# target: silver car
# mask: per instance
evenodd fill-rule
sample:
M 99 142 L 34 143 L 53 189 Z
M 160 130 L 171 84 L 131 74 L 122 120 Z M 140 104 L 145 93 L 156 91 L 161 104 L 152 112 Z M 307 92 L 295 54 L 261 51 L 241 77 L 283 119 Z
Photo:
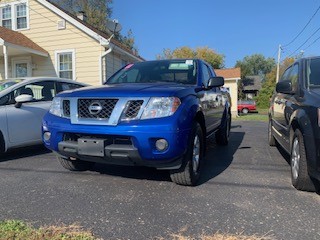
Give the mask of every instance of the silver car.
M 0 153 L 5 152 L 9 149 L 19 147 L 40 144 L 41 142 L 41 132 L 42 118 L 49 109 L 53 98 L 58 93 L 64 91 L 87 86 L 87 84 L 77 82 L 67 79 L 44 77 L 40 77 L 38 78 L 29 78 L 22 80 L 0 82 L 5 85 L 0 92 Z M 13 84 L 10 86 L 6 83 Z

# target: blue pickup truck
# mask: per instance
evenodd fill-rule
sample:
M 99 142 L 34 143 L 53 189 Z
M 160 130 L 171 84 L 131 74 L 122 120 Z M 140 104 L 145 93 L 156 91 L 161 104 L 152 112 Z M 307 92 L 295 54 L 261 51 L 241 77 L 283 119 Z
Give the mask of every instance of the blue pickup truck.
M 169 170 L 172 181 L 178 184 L 192 186 L 196 185 L 203 170 L 207 138 L 215 134 L 217 144 L 228 145 L 231 120 L 230 103 L 230 97 L 227 92 L 221 91 L 220 87 L 224 84 L 224 78 L 216 76 L 211 66 L 199 59 L 179 59 L 175 60 L 162 60 L 141 62 L 127 65 L 121 69 L 108 79 L 104 86 L 90 87 L 64 92 L 56 96 L 53 100 L 50 111 L 44 116 L 42 129 L 44 145 L 56 153 L 61 164 L 65 168 L 72 171 L 80 171 L 89 170 L 96 163 L 137 166 L 146 166 L 164 170 Z

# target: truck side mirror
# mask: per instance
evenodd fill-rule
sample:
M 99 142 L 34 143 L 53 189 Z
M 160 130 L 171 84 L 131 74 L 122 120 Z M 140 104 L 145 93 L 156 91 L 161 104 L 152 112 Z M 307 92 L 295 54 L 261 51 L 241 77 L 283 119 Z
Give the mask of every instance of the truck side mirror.
M 276 92 L 279 93 L 288 94 L 292 94 L 294 93 L 292 88 L 292 84 L 290 80 L 283 80 L 285 81 L 278 82 L 276 85 Z
M 219 87 L 224 85 L 224 78 L 222 77 L 212 77 L 211 79 L 210 77 L 208 84 L 208 88 Z

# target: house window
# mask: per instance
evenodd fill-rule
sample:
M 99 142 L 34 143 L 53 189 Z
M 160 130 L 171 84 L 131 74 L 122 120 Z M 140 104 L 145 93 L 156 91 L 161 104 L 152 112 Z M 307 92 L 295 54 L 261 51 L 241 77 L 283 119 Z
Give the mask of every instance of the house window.
M 22 0 L 18 2 L 20 3 L 15 2 L 15 3 L 0 4 L 0 8 L 1 10 L 0 12 L 1 26 L 14 30 L 20 30 L 27 29 L 28 27 L 28 20 L 27 3 Z
M 75 79 L 75 55 L 73 50 L 69 50 L 71 51 L 60 51 L 56 52 L 57 66 L 56 64 L 57 75 L 62 78 L 73 79 Z
M 22 29 L 27 28 L 27 16 L 26 9 L 26 5 L 25 3 L 23 4 L 16 5 L 16 16 L 17 20 L 16 24 L 17 24 L 16 28 L 18 29 Z
M 9 6 L 11 5 L 7 6 L 1 9 L 2 26 L 8 28 L 8 29 L 12 29 L 12 25 L 11 12 L 11 6 Z

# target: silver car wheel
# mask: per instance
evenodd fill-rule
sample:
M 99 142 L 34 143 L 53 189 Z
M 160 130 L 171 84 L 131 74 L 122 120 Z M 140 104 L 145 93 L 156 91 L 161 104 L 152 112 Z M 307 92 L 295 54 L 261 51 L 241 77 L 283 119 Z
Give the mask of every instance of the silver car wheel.
M 299 170 L 300 154 L 300 149 L 298 137 L 295 137 L 294 142 L 293 140 L 292 150 L 291 159 L 291 163 L 292 175 L 294 179 L 297 179 L 299 174 Z
M 197 173 L 199 167 L 200 151 L 200 141 L 198 135 L 196 135 L 194 139 L 193 152 L 192 162 L 193 172 L 196 173 Z

